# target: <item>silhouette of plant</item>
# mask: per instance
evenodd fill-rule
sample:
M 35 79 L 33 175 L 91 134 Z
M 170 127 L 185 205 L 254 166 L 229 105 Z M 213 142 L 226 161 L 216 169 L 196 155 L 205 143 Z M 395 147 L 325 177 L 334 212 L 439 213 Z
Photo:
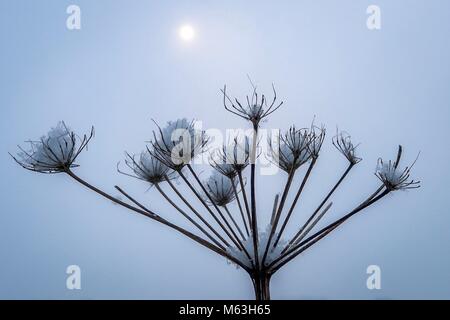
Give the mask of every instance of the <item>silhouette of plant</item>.
M 89 134 L 79 137 L 62 122 L 37 141 L 28 141 L 29 150 L 19 147 L 20 151 L 12 158 L 24 168 L 36 172 L 51 174 L 64 173 L 91 190 L 120 206 L 145 216 L 176 230 L 192 240 L 222 256 L 247 272 L 252 280 L 256 300 L 270 299 L 270 282 L 272 275 L 286 264 L 336 229 L 350 218 L 394 191 L 419 188 L 419 181 L 410 180 L 410 171 L 414 164 L 403 169 L 399 168 L 403 148 L 399 146 L 395 161 L 384 161 L 379 159 L 375 175 L 380 179 L 381 185 L 356 207 L 340 218 L 312 233 L 316 225 L 331 208 L 332 204 L 329 200 L 351 171 L 361 160 L 356 153 L 356 147 L 346 132 L 337 132 L 331 142 L 348 161 L 348 166 L 303 225 L 297 227 L 297 232 L 291 239 L 284 239 L 283 234 L 317 162 L 326 133 L 325 128 L 313 125 L 309 128 L 297 129 L 294 125 L 285 133 L 269 139 L 267 157 L 288 175 L 281 195 L 275 194 L 270 222 L 266 228 L 260 228 L 258 222 L 259 210 L 256 197 L 256 161 L 259 155 L 258 148 L 261 123 L 282 106 L 283 102 L 278 102 L 275 87 L 270 101 L 253 86 L 253 93 L 245 98 L 245 103 L 228 95 L 225 86 L 222 91 L 224 108 L 229 112 L 251 123 L 252 132 L 250 136 L 233 137 L 230 143 L 210 153 L 210 164 L 214 171 L 207 181 L 202 181 L 193 166 L 192 160 L 205 151 L 210 140 L 204 131 L 196 129 L 194 122 L 184 119 L 169 122 L 162 128 L 158 126 L 145 150 L 137 156 L 126 153 L 125 165 L 131 170 L 126 173 L 118 167 L 120 173 L 142 180 L 154 187 L 171 206 L 191 223 L 194 231 L 181 227 L 149 209 L 119 186 L 114 186 L 127 200 L 122 200 L 98 188 L 78 176 L 73 170 L 78 166 L 75 162 L 94 136 L 94 128 Z M 195 208 L 193 202 L 172 182 L 179 178 L 201 204 L 201 208 Z M 298 188 L 293 185 L 294 178 L 301 166 L 308 166 Z M 235 214 L 230 210 L 229 205 L 235 202 L 239 210 Z M 295 195 L 291 204 L 286 203 L 291 189 Z M 162 184 L 167 184 L 171 192 L 164 191 Z M 250 178 L 247 184 L 248 168 Z

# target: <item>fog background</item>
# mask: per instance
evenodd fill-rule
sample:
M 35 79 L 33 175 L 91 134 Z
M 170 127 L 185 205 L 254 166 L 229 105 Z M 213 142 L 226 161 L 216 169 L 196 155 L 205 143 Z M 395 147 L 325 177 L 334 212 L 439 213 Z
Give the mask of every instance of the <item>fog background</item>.
M 0 2 L 0 34 L 1 44 L 0 75 L 1 141 L 0 298 L 123 299 L 253 299 L 253 291 L 248 276 L 216 255 L 166 227 L 114 205 L 62 175 L 40 175 L 20 169 L 8 155 L 21 141 L 37 138 L 62 119 L 80 134 L 95 125 L 96 137 L 79 159 L 78 175 L 115 194 L 113 186 L 118 183 L 163 216 L 185 224 L 178 214 L 154 191 L 141 182 L 117 174 L 116 165 L 125 150 L 136 153 L 143 149 L 154 128 L 151 118 L 163 123 L 183 116 L 202 120 L 205 128 L 245 128 L 248 124 L 224 111 L 219 90 L 226 82 L 232 94 L 242 98 L 250 90 L 247 74 L 269 95 L 272 81 L 286 105 L 274 114 L 264 128 L 286 128 L 290 125 L 308 126 L 314 116 L 329 129 L 321 156 L 304 193 L 304 201 L 296 209 L 287 234 L 291 234 L 317 204 L 345 169 L 347 161 L 333 149 L 330 141 L 337 125 L 352 134 L 363 159 L 333 198 L 335 204 L 325 222 L 344 214 L 379 186 L 374 173 L 377 157 L 394 158 L 399 142 L 405 147 L 404 166 L 422 152 L 412 174 L 423 181 L 420 190 L 397 192 L 359 215 L 279 271 L 272 280 L 273 299 L 369 299 L 450 298 L 450 244 L 448 203 L 450 91 L 449 1 L 186 1 L 85 1 L 7 1 Z M 257 178 L 260 215 L 267 220 L 274 194 L 284 186 L 286 174 Z M 381 6 L 382 29 L 376 32 L 366 29 L 366 8 L 372 3 Z M 72 3 L 82 7 L 81 31 L 66 30 L 66 7 Z M 74 264 L 82 267 L 82 290 L 66 290 L 66 266 Z M 382 290 L 366 289 L 366 268 L 373 263 L 382 269 Z M 183 23 L 191 23 L 198 35 L 190 44 L 181 42 L 176 31 Z

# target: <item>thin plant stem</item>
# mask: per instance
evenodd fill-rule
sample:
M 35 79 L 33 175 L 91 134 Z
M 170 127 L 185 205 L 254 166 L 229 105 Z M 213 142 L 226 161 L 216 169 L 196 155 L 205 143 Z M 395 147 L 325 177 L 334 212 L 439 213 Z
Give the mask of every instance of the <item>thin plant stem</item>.
M 171 188 L 172 188 L 177 195 L 189 208 L 212 232 L 224 243 L 228 248 L 229 244 L 210 224 L 187 200 L 179 191 L 170 180 L 166 175 L 166 180 Z
M 295 172 L 295 168 L 292 168 L 288 175 L 288 176 L 282 195 L 275 217 L 271 226 L 269 237 L 267 242 L 262 260 L 263 265 L 265 261 L 274 235 L 276 231 L 279 220 L 280 219 L 283 208 L 286 201 L 289 190 L 292 183 Z
M 287 246 L 283 249 L 282 253 L 284 253 L 292 244 L 296 242 L 297 238 L 302 234 L 304 230 L 317 214 L 337 189 L 344 180 L 348 174 L 354 166 L 355 165 L 351 162 L 338 181 L 329 192 L 306 222 L 289 242 Z
M 272 213 L 270 223 L 270 225 L 272 225 L 274 220 L 278 204 L 279 196 L 279 194 L 276 194 L 274 201 Z
M 227 213 L 238 232 L 241 236 L 243 241 L 246 239 L 240 228 L 231 214 L 227 206 L 225 204 L 223 207 L 226 213 Z
M 234 194 L 238 205 L 239 210 L 243 223 L 247 236 L 249 236 L 250 235 L 243 211 L 242 207 L 237 190 L 233 178 L 231 178 L 232 185 Z
M 257 272 L 259 273 L 260 266 L 259 263 L 259 252 L 258 245 L 259 240 L 257 219 L 256 212 L 256 193 L 255 178 L 256 172 L 255 174 L 256 166 L 256 150 L 258 134 L 258 125 L 254 124 L 252 147 L 250 160 L 251 174 L 251 206 L 252 228 L 253 238 L 254 256 L 256 267 Z
M 147 212 L 152 212 L 148 208 L 143 205 L 129 195 L 122 189 L 118 186 L 116 184 L 115 189 L 117 190 L 129 200 L 137 206 L 143 210 Z
M 179 174 L 180 176 L 188 186 L 194 194 L 207 210 L 214 219 L 219 225 L 226 234 L 231 241 L 235 244 L 237 248 L 241 250 L 242 248 L 238 242 L 236 242 L 235 238 L 232 236 L 222 223 L 210 208 L 206 202 L 189 181 L 184 174 L 180 171 Z
M 295 243 L 296 244 L 300 243 L 306 236 L 315 226 L 321 219 L 331 207 L 333 204 L 331 201 L 328 206 L 326 206 L 324 210 L 312 221 L 312 223 L 308 225 L 308 226 L 304 231 L 298 238 Z
M 207 248 L 232 261 L 242 267 L 246 271 L 250 272 L 250 269 L 244 264 L 240 261 L 218 247 L 198 236 L 164 219 L 150 210 L 148 211 L 138 208 L 132 206 L 110 195 L 87 182 L 76 175 L 70 169 L 66 169 L 65 173 L 66 173 L 72 178 L 79 183 L 107 199 L 123 207 L 140 214 L 165 225 L 179 232 L 198 243 Z
M 155 184 L 155 187 L 162 196 L 180 213 L 196 227 L 207 237 L 219 247 L 223 250 L 227 250 L 214 238 L 201 226 L 194 220 L 183 210 L 174 203 L 162 189 L 159 185 L 160 184 Z
M 324 237 L 319 237 L 324 233 L 328 234 L 330 230 L 334 230 L 340 225 L 357 213 L 371 205 L 390 193 L 390 190 L 387 189 L 375 197 L 372 195 L 365 201 L 350 212 L 341 218 L 330 224 L 318 231 L 314 234 L 298 244 L 294 246 L 286 252 L 272 262 L 269 266 L 269 268 L 280 262 L 281 266 L 277 266 L 275 271 L 288 262 L 294 258 L 300 253 L 305 250 L 300 249 L 302 246 L 307 245 L 310 241 L 314 241 L 314 243 L 323 238 Z M 299 252 L 294 252 L 298 249 L 302 250 Z M 378 194 L 380 189 L 378 189 L 375 194 Z M 313 240 L 318 237 L 321 238 L 317 240 Z M 292 253 L 290 257 L 289 255 Z M 279 261 L 284 260 L 281 262 Z
M 252 231 L 252 221 L 249 207 L 248 200 L 246 192 L 245 185 L 243 179 L 242 173 L 240 170 L 238 173 L 238 177 L 240 184 L 245 207 L 249 224 L 250 231 Z
M 297 203 L 299 198 L 303 191 L 309 177 L 316 162 L 317 158 L 315 157 L 314 157 L 311 162 L 296 195 L 294 201 L 289 210 L 280 230 L 275 241 L 274 242 L 273 247 L 275 248 L 281 238 L 282 234 L 285 229 L 290 218 Z
M 224 216 L 222 212 L 211 198 L 208 191 L 206 189 L 189 163 L 187 166 L 189 170 L 193 175 L 195 179 L 200 186 L 203 191 L 218 213 L 232 234 L 234 236 L 230 238 L 234 242 L 236 246 L 241 248 L 250 260 L 251 258 L 248 252 L 239 238 L 236 234 L 226 218 Z
M 337 228 L 337 226 L 335 226 L 328 229 L 311 241 L 302 247 L 293 255 L 287 259 L 283 261 L 274 267 L 270 270 L 270 273 L 273 274 L 277 271 L 283 266 L 300 254 L 322 239 L 327 235 Z

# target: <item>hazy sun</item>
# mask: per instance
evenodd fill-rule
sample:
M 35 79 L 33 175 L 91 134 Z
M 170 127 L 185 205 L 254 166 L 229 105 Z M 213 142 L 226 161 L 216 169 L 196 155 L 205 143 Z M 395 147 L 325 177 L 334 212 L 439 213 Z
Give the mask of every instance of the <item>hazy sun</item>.
M 182 40 L 186 41 L 190 41 L 194 38 L 195 34 L 195 32 L 194 28 L 190 25 L 184 25 L 180 27 L 179 31 L 179 35 Z

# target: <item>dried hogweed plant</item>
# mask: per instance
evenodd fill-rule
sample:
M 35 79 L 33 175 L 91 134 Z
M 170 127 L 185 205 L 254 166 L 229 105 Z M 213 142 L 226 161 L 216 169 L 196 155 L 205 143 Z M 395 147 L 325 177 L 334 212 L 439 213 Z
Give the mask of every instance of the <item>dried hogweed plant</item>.
M 256 300 L 270 300 L 270 282 L 272 275 L 286 264 L 319 241 L 352 217 L 394 191 L 418 188 L 420 183 L 409 178 L 412 165 L 405 168 L 399 168 L 403 150 L 400 145 L 395 161 L 384 161 L 379 159 L 375 174 L 381 182 L 380 186 L 356 207 L 340 218 L 314 232 L 316 226 L 333 205 L 329 200 L 351 171 L 362 160 L 357 156 L 356 147 L 348 134 L 339 131 L 332 139 L 332 143 L 348 162 L 348 166 L 313 212 L 302 225 L 296 227 L 297 232 L 289 239 L 284 238 L 283 234 L 319 157 L 321 148 L 325 138 L 325 128 L 313 126 L 300 129 L 293 126 L 285 133 L 269 138 L 266 156 L 287 175 L 287 180 L 280 194 L 275 194 L 269 225 L 263 228 L 259 226 L 258 219 L 261 209 L 257 206 L 256 191 L 256 160 L 262 154 L 257 152 L 261 123 L 284 104 L 277 102 L 276 90 L 273 86 L 273 97 L 269 102 L 264 94 L 259 96 L 255 86 L 250 96 L 246 96 L 245 103 L 235 98 L 230 98 L 224 86 L 223 92 L 223 103 L 226 110 L 251 124 L 251 136 L 237 136 L 221 148 L 210 152 L 210 164 L 214 173 L 204 182 L 194 168 L 192 160 L 205 151 L 210 139 L 205 132 L 196 128 L 193 122 L 183 119 L 167 123 L 163 128 L 157 126 L 145 150 L 137 155 L 126 154 L 125 164 L 128 170 L 118 169 L 120 173 L 142 180 L 156 189 L 167 202 L 192 225 L 192 230 L 181 227 L 151 210 L 120 187 L 114 186 L 127 200 L 121 200 L 79 177 L 73 170 L 78 166 L 75 162 L 82 151 L 86 149 L 94 134 L 94 128 L 88 135 L 78 136 L 61 122 L 39 141 L 28 141 L 28 150 L 19 146 L 20 152 L 12 158 L 24 168 L 36 172 L 51 174 L 64 173 L 86 187 L 103 197 L 127 209 L 161 223 L 181 233 L 192 240 L 222 256 L 247 272 L 252 280 Z M 299 186 L 294 185 L 294 178 L 301 166 L 308 166 Z M 174 179 L 179 179 L 191 195 L 187 196 L 179 187 L 180 183 L 174 183 Z M 289 192 L 293 193 L 293 201 L 288 203 Z M 236 212 L 231 211 L 231 203 L 236 203 Z M 201 204 L 200 208 L 194 207 L 194 202 Z

